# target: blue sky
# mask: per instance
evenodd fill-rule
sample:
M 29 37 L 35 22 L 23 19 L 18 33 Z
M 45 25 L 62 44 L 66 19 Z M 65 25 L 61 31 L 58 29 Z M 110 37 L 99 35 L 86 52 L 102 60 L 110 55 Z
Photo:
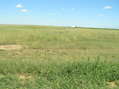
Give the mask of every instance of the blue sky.
M 119 28 L 119 0 L 0 0 L 0 24 L 24 24 L 43 25 L 53 25 L 74 26 L 74 25 L 86 27 L 98 27 L 115 28 Z

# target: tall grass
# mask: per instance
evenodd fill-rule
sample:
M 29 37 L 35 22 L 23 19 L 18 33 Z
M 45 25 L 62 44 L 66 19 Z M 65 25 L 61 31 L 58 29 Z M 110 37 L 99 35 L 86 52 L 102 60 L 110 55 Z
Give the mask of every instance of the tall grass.
M 35 62 L 31 60 L 32 61 L 22 61 L 18 60 L 13 61 L 9 60 L 6 62 L 6 60 L 2 60 L 0 63 L 0 89 L 48 89 L 72 89 L 110 89 L 108 88 L 118 89 L 119 87 L 119 63 L 115 63 L 104 61 L 98 61 L 100 60 L 95 61 L 91 62 L 93 61 L 88 60 L 77 62 L 66 62 L 58 64 L 53 62 L 47 63 Z M 115 85 L 114 87 L 108 84 L 110 82 L 110 83 L 114 81 Z

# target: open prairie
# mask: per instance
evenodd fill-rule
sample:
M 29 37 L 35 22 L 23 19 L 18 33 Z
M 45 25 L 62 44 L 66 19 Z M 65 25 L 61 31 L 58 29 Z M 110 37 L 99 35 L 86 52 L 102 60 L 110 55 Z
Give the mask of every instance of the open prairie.
M 0 89 L 119 89 L 119 30 L 111 29 L 106 29 L 86 28 L 63 27 L 44 26 L 40 26 L 6 25 L 0 25 Z

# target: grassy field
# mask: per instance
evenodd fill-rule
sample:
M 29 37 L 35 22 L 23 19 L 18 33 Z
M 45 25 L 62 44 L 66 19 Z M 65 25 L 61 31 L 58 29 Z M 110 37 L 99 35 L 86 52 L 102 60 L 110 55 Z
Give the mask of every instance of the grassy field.
M 7 25 L 0 25 L 0 89 L 119 89 L 119 30 L 109 29 L 101 29 L 81 28 L 62 27 L 42 26 L 27 26 Z

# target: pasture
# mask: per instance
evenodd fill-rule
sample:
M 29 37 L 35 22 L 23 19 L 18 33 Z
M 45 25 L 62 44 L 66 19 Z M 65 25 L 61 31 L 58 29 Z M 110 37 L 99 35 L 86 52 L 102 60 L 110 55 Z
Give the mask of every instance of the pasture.
M 41 26 L 9 25 L 0 25 L 0 89 L 119 89 L 119 30 L 111 29 L 76 28 L 69 27 Z

